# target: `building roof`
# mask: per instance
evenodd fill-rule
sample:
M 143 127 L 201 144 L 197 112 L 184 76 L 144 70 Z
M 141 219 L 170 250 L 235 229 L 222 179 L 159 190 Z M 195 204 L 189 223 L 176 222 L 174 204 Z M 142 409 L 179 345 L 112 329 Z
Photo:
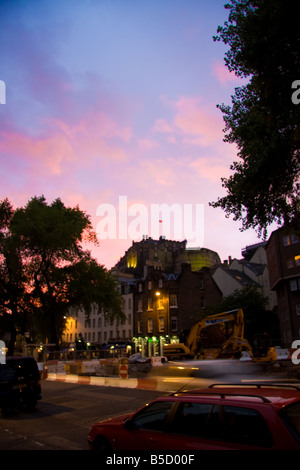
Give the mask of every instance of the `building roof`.
M 252 271 L 253 271 L 256 276 L 257 276 L 261 275 L 266 267 L 264 264 L 250 262 L 246 260 L 239 260 L 239 263 L 245 266 Z
M 259 287 L 259 284 L 254 281 L 248 276 L 244 273 L 240 271 L 233 269 L 221 267 L 220 269 L 221 269 L 227 274 L 239 283 L 244 287 L 250 285 L 255 285 Z
M 263 247 L 264 247 L 267 245 L 267 241 L 264 241 L 259 243 L 247 246 L 246 247 L 242 249 L 242 255 L 245 259 L 250 260 L 258 248 Z

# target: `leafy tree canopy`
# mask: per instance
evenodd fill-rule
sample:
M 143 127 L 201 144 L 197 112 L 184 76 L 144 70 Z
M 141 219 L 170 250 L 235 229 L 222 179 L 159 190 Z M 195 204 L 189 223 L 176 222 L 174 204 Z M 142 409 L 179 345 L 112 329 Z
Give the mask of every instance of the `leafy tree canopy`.
M 47 341 L 59 345 L 65 325 L 65 316 L 71 311 L 82 309 L 89 315 L 92 306 L 96 306 L 99 312 L 103 311 L 104 315 L 111 320 L 116 317 L 123 318 L 121 297 L 117 290 L 116 282 L 109 272 L 92 257 L 89 252 L 83 249 L 81 244 L 85 240 L 97 242 L 89 217 L 77 207 L 73 208 L 66 207 L 59 198 L 48 205 L 44 197 L 33 197 L 25 207 L 14 210 L 7 199 L 0 203 L 0 288 L 0 329 L 9 328 L 13 344 L 17 332 L 24 334 L 24 331 L 29 331 L 36 341 Z
M 230 311 L 241 307 L 244 313 L 245 331 L 245 336 L 252 344 L 255 337 L 267 333 L 276 341 L 280 336 L 278 328 L 278 320 L 276 314 L 268 310 L 267 309 L 267 300 L 255 286 L 249 285 L 240 290 L 236 290 L 230 295 L 226 297 L 222 300 L 221 307 L 222 311 Z
M 237 144 L 239 160 L 232 164 L 231 169 L 234 173 L 228 178 L 222 178 L 222 185 L 227 191 L 227 195 L 210 204 L 222 208 L 227 216 L 233 215 L 235 220 L 242 220 L 242 229 L 256 228 L 259 234 L 266 234 L 267 227 L 273 222 L 280 223 L 299 223 L 299 189 L 300 155 L 300 105 L 292 103 L 292 85 L 296 80 L 300 80 L 300 45 L 299 24 L 300 2 L 292 0 L 233 0 L 224 7 L 230 11 L 228 21 L 218 28 L 214 41 L 222 41 L 230 47 L 225 56 L 225 62 L 229 70 L 239 76 L 248 78 L 248 84 L 235 89 L 235 94 L 232 98 L 232 107 L 224 104 L 218 106 L 224 114 L 225 128 L 225 142 Z

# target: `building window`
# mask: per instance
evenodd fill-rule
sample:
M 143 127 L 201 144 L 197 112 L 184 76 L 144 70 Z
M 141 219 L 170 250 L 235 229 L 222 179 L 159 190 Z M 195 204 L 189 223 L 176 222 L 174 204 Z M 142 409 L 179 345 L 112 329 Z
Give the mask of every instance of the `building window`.
M 299 243 L 299 237 L 297 235 L 293 234 L 283 237 L 283 242 L 284 246 L 289 246 L 291 244 L 295 244 Z
M 298 287 L 298 283 L 297 280 L 290 280 L 290 291 L 297 291 Z
M 142 299 L 138 299 L 138 312 L 142 312 L 143 308 L 143 303 Z
M 170 307 L 177 307 L 177 294 L 170 294 Z
M 163 281 L 160 277 L 159 282 L 158 286 L 159 284 L 159 288 L 162 288 L 163 286 Z
M 138 286 L 138 291 L 141 292 L 142 292 L 142 283 L 139 283 Z
M 153 299 L 152 297 L 148 297 L 148 310 L 153 310 Z
M 300 266 L 300 255 L 296 255 L 294 258 L 295 262 L 295 266 Z
M 159 331 L 160 333 L 164 332 L 164 318 L 165 317 L 161 316 L 159 318 Z
M 148 333 L 153 333 L 153 320 L 151 317 L 149 320 L 148 318 L 147 325 L 148 329 Z
M 152 281 L 150 281 L 152 280 L 148 281 L 148 290 L 151 290 L 152 288 Z
M 171 331 L 173 332 L 178 330 L 178 321 L 177 316 L 172 315 L 170 320 L 171 322 Z
M 287 257 L 287 268 L 290 269 L 294 267 L 294 265 L 293 258 L 289 257 L 288 259 Z
M 297 304 L 296 307 L 296 315 L 299 316 L 300 316 L 300 304 Z
M 141 320 L 138 320 L 137 324 L 138 334 L 142 334 L 142 324 Z

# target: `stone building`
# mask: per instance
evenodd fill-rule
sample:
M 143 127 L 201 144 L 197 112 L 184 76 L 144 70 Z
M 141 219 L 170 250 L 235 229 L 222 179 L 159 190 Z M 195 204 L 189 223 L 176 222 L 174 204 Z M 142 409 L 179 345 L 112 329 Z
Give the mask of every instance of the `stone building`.
M 97 307 L 92 308 L 91 314 L 87 317 L 85 311 L 70 311 L 66 319 L 66 325 L 63 340 L 67 343 L 75 346 L 78 339 L 82 338 L 87 346 L 92 348 L 103 349 L 106 345 L 108 350 L 116 348 L 130 349 L 133 333 L 133 312 L 134 298 L 133 300 L 134 281 L 133 277 L 129 275 L 123 274 L 118 279 L 118 287 L 123 299 L 123 306 L 124 320 L 116 319 L 112 321 L 108 320 L 102 311 L 99 312 Z M 128 350 L 127 353 L 132 352 Z
M 113 269 L 119 272 L 131 273 L 136 277 L 142 277 L 144 273 L 144 266 L 151 264 L 159 267 L 167 273 L 180 273 L 182 263 L 190 263 L 192 271 L 196 271 L 204 267 L 212 267 L 221 263 L 219 256 L 216 252 L 206 248 L 186 248 L 186 240 L 180 241 L 168 240 L 161 236 L 158 240 L 153 239 L 150 237 L 144 237 L 142 241 L 132 243 L 132 245 L 126 252 Z
M 134 294 L 134 341 L 138 350 L 145 355 L 163 355 L 163 345 L 172 341 L 181 341 L 193 325 L 206 315 L 210 306 L 214 306 L 221 302 L 222 296 L 211 275 L 209 267 L 198 271 L 192 271 L 190 263 L 183 263 L 180 273 L 167 273 L 154 266 L 148 266 L 143 278 L 138 279 Z
M 266 246 L 270 283 L 271 289 L 277 294 L 278 312 L 278 316 L 281 334 L 282 346 L 290 348 L 293 340 L 300 338 L 300 238 L 291 229 L 283 227 L 273 232 L 270 237 Z

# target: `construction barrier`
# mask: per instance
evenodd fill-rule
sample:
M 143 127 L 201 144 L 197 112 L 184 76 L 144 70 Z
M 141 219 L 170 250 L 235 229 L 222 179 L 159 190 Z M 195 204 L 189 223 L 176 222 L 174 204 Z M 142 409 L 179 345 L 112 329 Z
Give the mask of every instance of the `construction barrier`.
M 119 387 L 144 390 L 149 390 L 167 392 L 175 392 L 188 383 L 190 386 L 193 381 L 193 387 L 198 388 L 207 387 L 212 381 L 188 377 L 179 377 L 181 378 L 173 377 L 165 378 L 161 377 L 153 378 L 145 378 L 141 379 L 137 378 L 129 378 L 125 380 L 121 378 L 111 377 L 84 376 L 68 374 L 58 374 L 48 373 L 47 381 L 52 381 L 99 386 Z

